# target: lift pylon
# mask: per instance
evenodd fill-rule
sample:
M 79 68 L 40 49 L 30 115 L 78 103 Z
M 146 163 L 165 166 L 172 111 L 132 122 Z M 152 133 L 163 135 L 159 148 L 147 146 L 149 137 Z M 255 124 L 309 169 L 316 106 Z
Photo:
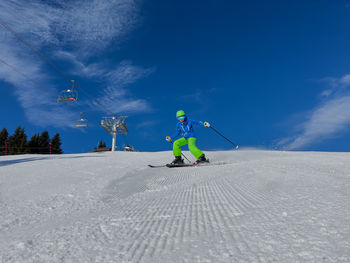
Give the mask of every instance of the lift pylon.
M 128 116 L 114 116 L 110 117 L 103 117 L 100 124 L 108 133 L 112 135 L 112 152 L 116 151 L 115 150 L 116 141 L 116 137 L 117 133 L 121 133 L 126 134 L 128 133 L 128 130 L 126 125 L 125 120 Z

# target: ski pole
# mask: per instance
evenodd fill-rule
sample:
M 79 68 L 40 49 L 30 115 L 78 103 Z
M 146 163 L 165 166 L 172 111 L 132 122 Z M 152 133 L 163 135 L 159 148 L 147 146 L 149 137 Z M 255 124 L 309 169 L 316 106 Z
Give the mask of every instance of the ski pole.
M 190 164 L 191 162 L 182 152 L 181 154 Z M 170 142 L 173 144 L 173 142 L 171 140 Z
M 235 148 L 236 149 L 238 149 L 239 146 L 238 145 L 234 143 L 219 132 L 214 128 L 211 126 L 210 127 L 210 128 L 222 137 L 231 143 Z

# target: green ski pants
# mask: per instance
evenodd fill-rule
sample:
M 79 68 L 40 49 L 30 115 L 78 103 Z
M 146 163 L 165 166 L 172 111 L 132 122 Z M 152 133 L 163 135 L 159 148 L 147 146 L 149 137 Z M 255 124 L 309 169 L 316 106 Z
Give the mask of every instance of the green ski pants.
M 197 148 L 195 144 L 197 138 L 191 137 L 187 139 L 183 137 L 174 142 L 173 145 L 173 152 L 174 156 L 181 156 L 181 146 L 188 144 L 188 147 L 190 151 L 196 158 L 197 160 L 202 154 L 203 156 L 203 152 Z

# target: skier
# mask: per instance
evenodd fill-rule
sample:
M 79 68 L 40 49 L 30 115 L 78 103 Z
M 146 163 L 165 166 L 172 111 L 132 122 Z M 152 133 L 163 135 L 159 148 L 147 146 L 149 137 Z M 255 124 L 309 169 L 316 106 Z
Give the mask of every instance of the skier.
M 176 128 L 176 133 L 172 136 L 167 136 L 166 139 L 167 141 L 171 142 L 180 135 L 183 137 L 174 141 L 173 146 L 173 153 L 175 157 L 174 161 L 170 164 L 183 164 L 184 160 L 181 157 L 181 146 L 188 145 L 190 152 L 194 155 L 197 160 L 196 163 L 210 162 L 206 159 L 203 152 L 197 148 L 195 144 L 196 140 L 195 133 L 194 135 L 193 125 L 202 125 L 206 127 L 210 127 L 210 124 L 208 122 L 204 122 L 188 118 L 183 110 L 179 110 L 176 114 L 178 121 Z

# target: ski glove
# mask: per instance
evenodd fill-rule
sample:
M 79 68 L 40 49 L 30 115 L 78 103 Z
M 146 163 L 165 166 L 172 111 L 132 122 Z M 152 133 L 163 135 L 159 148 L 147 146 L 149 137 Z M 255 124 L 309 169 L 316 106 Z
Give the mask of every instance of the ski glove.
M 166 141 L 171 142 L 172 141 L 170 136 L 167 136 L 166 139 Z
M 204 122 L 204 126 L 206 127 L 210 127 L 210 124 L 208 122 Z

